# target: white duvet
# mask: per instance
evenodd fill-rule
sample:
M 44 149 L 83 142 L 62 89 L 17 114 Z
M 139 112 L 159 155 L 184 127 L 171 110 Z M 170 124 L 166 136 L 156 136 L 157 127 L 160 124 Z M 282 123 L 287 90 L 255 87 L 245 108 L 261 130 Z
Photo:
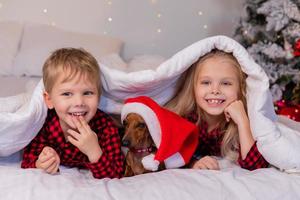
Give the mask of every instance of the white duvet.
M 104 90 L 100 107 L 105 111 L 111 113 L 120 113 L 124 99 L 140 95 L 147 95 L 157 100 L 160 104 L 164 104 L 174 95 L 175 85 L 179 76 L 201 56 L 215 48 L 228 52 L 232 52 L 241 65 L 244 72 L 248 74 L 247 83 L 247 104 L 252 132 L 257 142 L 259 150 L 270 163 L 282 169 L 300 169 L 300 123 L 296 123 L 284 118 L 277 118 L 274 111 L 272 100 L 268 87 L 269 87 L 268 79 L 265 73 L 259 65 L 254 62 L 247 52 L 240 44 L 229 38 L 224 36 L 216 36 L 205 39 L 193 44 L 179 52 L 154 70 L 146 70 L 128 73 L 109 68 L 109 66 L 101 65 L 102 75 L 102 79 Z M 46 108 L 43 101 L 42 94 L 43 86 L 41 81 L 34 91 L 30 98 L 25 98 L 26 95 L 6 98 L 0 98 L 0 156 L 4 156 L 9 155 L 23 148 L 35 135 L 41 127 L 46 116 Z
M 172 196 L 166 199 L 197 199 L 202 196 L 210 195 L 211 199 L 222 199 L 220 195 L 225 195 L 225 199 L 254 199 L 258 197 L 266 199 L 300 199 L 299 193 L 300 189 L 299 176 L 286 174 L 273 169 L 262 169 L 251 173 L 245 170 L 234 168 L 223 172 L 183 170 L 170 170 L 154 174 L 119 180 L 95 180 L 74 170 L 66 170 L 63 176 L 50 176 L 33 169 L 25 170 L 6 166 L 0 168 L 0 185 L 1 199 L 3 191 L 10 187 L 16 188 L 16 190 L 23 191 L 24 197 L 29 194 L 41 197 L 33 188 L 40 188 L 47 197 L 58 199 L 60 195 L 77 199 L 89 192 L 96 198 L 105 196 L 109 199 L 141 199 L 157 199 L 161 196 Z M 214 48 L 233 53 L 241 65 L 244 72 L 248 74 L 247 83 L 247 106 L 253 135 L 257 142 L 259 150 L 271 164 L 281 169 L 295 171 L 300 170 L 300 124 L 283 117 L 278 118 L 275 114 L 269 89 L 268 78 L 259 65 L 255 63 L 243 47 L 232 39 L 224 36 L 215 36 L 200 41 L 182 50 L 154 70 L 146 70 L 128 73 L 112 69 L 107 66 L 101 65 L 104 92 L 101 101 L 101 109 L 109 113 L 120 113 L 123 100 L 129 97 L 140 95 L 147 95 L 155 99 L 158 103 L 163 104 L 169 100 L 174 94 L 176 81 L 180 75 L 200 57 Z M 43 85 L 41 81 L 32 94 L 21 94 L 17 96 L 5 98 L 0 98 L 0 156 L 7 156 L 18 151 L 28 144 L 42 126 L 47 110 L 42 97 Z M 27 188 L 31 191 L 23 190 L 21 186 Z M 5 199 L 9 199 L 10 194 L 6 194 Z M 155 191 L 150 187 L 157 185 Z M 51 194 L 52 189 L 57 194 Z M 66 190 L 65 194 L 62 189 Z

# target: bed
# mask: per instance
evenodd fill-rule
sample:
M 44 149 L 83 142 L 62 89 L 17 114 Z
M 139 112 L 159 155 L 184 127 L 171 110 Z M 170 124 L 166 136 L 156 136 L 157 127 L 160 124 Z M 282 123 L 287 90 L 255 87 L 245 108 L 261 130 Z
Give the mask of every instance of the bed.
M 29 169 L 25 170 L 21 169 L 15 164 L 11 164 L 7 166 L 0 166 L 0 170 L 1 182 L 0 186 L 1 194 L 1 199 L 11 200 L 20 199 L 59 199 L 63 200 L 72 199 L 76 200 L 85 199 L 103 199 L 124 200 L 128 199 L 133 200 L 151 199 L 164 200 L 168 199 L 172 200 L 193 199 L 242 199 L 246 200 L 261 199 L 300 199 L 300 194 L 299 189 L 300 179 L 299 175 L 283 173 L 273 168 L 266 169 L 262 169 L 251 172 L 242 169 L 236 166 L 225 168 L 220 171 L 215 171 L 184 169 L 171 169 L 155 173 L 145 174 L 129 178 L 115 179 L 105 179 L 99 180 L 95 179 L 86 171 L 79 171 L 75 169 L 62 168 L 59 175 L 53 176 L 43 173 L 38 170 Z
M 144 95 L 149 95 L 163 105 L 174 94 L 174 85 L 184 69 L 177 67 L 182 66 L 187 67 L 197 60 L 200 54 L 192 54 L 191 50 L 205 45 L 200 42 L 184 49 L 168 60 L 159 56 L 138 56 L 126 63 L 119 55 L 122 44 L 122 40 L 115 38 L 93 36 L 69 32 L 45 25 L 27 24 L 21 24 L 13 22 L 0 23 L 0 31 L 8 31 L 4 35 L 9 38 L 0 37 L 9 44 L 4 53 L 0 52 L 3 57 L 0 61 L 1 84 L 0 97 L 1 122 L 0 133 L 0 190 L 1 198 L 6 200 L 15 199 L 29 200 L 42 199 L 113 199 L 117 200 L 134 199 L 224 199 L 300 199 L 300 174 L 283 172 L 275 159 L 274 162 L 276 167 L 251 171 L 245 170 L 226 160 L 220 158 L 219 163 L 221 167 L 221 171 L 208 170 L 172 169 L 121 179 L 94 179 L 89 171 L 70 168 L 60 167 L 60 173 L 53 176 L 36 169 L 20 169 L 21 149 L 34 137 L 33 132 L 39 129 L 45 115 L 45 107 L 41 102 L 41 95 L 42 86 L 40 82 L 41 76 L 40 66 L 47 55 L 56 48 L 62 46 L 83 46 L 94 54 L 102 67 L 103 75 L 104 93 L 99 106 L 109 113 L 118 115 L 122 106 L 122 100 L 129 96 Z M 36 40 L 39 34 L 47 38 L 48 42 Z M 38 113 L 32 113 L 32 108 L 36 108 L 40 105 Z M 299 153 L 297 157 L 292 151 L 291 157 L 299 161 Z M 35 127 L 27 126 L 34 118 Z M 11 118 L 19 113 L 19 120 Z M 260 147 L 267 154 L 269 148 Z M 14 127 L 5 126 L 14 123 Z M 31 42 L 35 39 L 34 46 Z M 31 115 L 25 117 L 26 113 Z M 295 136 L 297 141 L 299 136 Z M 299 128 L 299 124 L 295 125 Z

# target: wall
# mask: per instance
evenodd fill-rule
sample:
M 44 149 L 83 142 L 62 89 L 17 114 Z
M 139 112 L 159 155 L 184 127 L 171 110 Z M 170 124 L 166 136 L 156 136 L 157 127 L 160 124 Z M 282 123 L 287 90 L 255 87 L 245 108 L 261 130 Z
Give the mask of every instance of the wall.
M 76 31 L 111 35 L 122 38 L 125 42 L 125 46 L 122 53 L 123 57 L 127 59 L 139 54 L 157 54 L 169 57 L 178 51 L 191 44 L 205 37 L 218 34 L 222 34 L 232 36 L 235 26 L 238 22 L 242 10 L 243 0 L 169 0 L 0 0 L 0 20 L 5 20 L 9 19 L 21 21 L 29 21 L 50 24 L 70 30 Z

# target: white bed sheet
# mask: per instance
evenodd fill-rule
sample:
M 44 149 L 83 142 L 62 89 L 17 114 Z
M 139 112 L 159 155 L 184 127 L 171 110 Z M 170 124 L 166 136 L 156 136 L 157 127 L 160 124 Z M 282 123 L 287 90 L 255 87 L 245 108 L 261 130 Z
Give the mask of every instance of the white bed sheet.
M 215 200 L 221 199 L 240 200 L 266 199 L 271 200 L 275 199 L 282 200 L 282 199 L 289 200 L 300 199 L 300 175 L 283 173 L 274 168 L 262 169 L 251 172 L 236 166 L 231 166 L 220 171 L 206 170 L 178 169 L 169 170 L 127 178 L 117 179 L 94 179 L 89 171 L 76 169 L 64 168 L 60 168 L 60 174 L 52 175 L 47 174 L 37 169 L 21 169 L 18 163 L 2 163 L 0 166 L 0 189 L 1 199 L 10 200 L 51 200 L 55 199 L 66 200 L 93 200 L 97 199 L 118 200 L 188 200 L 210 199 Z

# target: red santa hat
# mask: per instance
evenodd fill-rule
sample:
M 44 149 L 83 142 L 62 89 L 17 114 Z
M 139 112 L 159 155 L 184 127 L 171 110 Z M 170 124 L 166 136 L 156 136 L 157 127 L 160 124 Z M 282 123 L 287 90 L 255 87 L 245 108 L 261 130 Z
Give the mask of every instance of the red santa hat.
M 121 119 L 124 120 L 129 113 L 136 113 L 143 117 L 154 142 L 157 148 L 157 151 L 155 155 L 151 154 L 143 158 L 142 161 L 145 169 L 156 171 L 160 162 L 164 162 L 167 169 L 168 168 L 177 168 L 183 166 L 188 163 L 194 152 L 198 144 L 198 135 L 197 126 L 176 114 L 162 107 L 150 98 L 145 96 L 140 96 L 135 98 L 130 98 L 126 100 L 121 112 Z

